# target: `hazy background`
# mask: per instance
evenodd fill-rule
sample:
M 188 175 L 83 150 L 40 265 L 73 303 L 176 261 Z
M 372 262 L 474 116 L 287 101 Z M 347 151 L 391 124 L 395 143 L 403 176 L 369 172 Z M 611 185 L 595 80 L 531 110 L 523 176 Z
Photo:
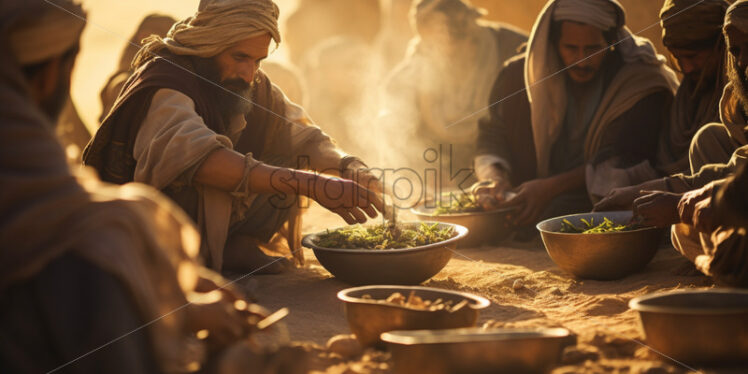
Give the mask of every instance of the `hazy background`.
M 182 19 L 193 14 L 197 7 L 199 0 L 127 0 L 82 0 L 88 12 L 89 23 L 83 35 L 81 51 L 73 77 L 72 96 L 85 123 L 91 130 L 98 126 L 96 122 L 101 110 L 99 99 L 99 92 L 108 77 L 114 70 L 124 46 L 144 16 L 156 12 Z M 535 18 L 546 2 L 545 0 L 473 0 L 474 4 L 486 8 L 489 12 L 488 19 L 511 23 L 528 31 Z M 658 13 L 662 0 L 620 0 L 628 12 L 628 23 L 633 32 L 638 32 L 647 27 L 655 25 L 641 34 L 651 38 L 662 54 Z M 275 0 L 281 9 L 281 27 L 285 30 L 285 20 L 296 9 L 299 0 Z M 282 43 L 280 49 L 271 56 L 270 60 L 286 60 L 287 53 Z M 323 27 L 326 22 L 320 19 L 318 24 L 309 27 Z M 378 0 L 347 0 L 350 1 L 375 2 Z M 322 3 L 329 0 L 304 0 Z

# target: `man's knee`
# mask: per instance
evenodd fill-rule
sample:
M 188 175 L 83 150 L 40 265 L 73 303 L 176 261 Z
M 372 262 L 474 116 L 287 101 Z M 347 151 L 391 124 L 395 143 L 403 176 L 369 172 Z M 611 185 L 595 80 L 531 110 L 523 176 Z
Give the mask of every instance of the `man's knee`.
M 697 131 L 691 142 L 689 153 L 690 164 L 692 173 L 698 172 L 702 166 L 709 164 L 719 164 L 728 162 L 732 151 L 732 144 L 730 136 L 726 126 L 720 123 L 712 123 L 704 126 Z

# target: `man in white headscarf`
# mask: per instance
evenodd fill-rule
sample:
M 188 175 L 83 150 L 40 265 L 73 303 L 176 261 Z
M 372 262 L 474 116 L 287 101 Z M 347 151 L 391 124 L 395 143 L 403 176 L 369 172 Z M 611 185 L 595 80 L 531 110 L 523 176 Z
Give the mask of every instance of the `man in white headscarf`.
M 590 210 L 592 206 L 591 197 L 604 196 L 611 187 L 607 174 L 611 168 L 630 167 L 655 157 L 663 110 L 672 99 L 677 83 L 675 75 L 665 64 L 664 58 L 656 54 L 650 42 L 633 35 L 625 25 L 625 11 L 616 0 L 551 0 L 545 7 L 534 25 L 526 53 L 510 62 L 494 86 L 490 116 L 483 121 L 479 138 L 479 155 L 475 161 L 477 175 L 481 181 L 474 190 L 486 206 L 517 207 L 516 220 L 517 225 L 532 224 L 542 218 Z M 505 193 L 513 189 L 517 196 L 505 202 Z
M 413 3 L 411 10 L 411 25 L 418 35 L 412 41 L 404 60 L 397 66 L 387 79 L 383 97 L 386 116 L 382 119 L 401 132 L 405 129 L 414 129 L 423 148 L 413 147 L 409 162 L 411 167 L 423 162 L 422 155 L 426 148 L 452 147 L 451 158 L 443 161 L 453 171 L 471 169 L 478 120 L 485 111 L 485 100 L 505 61 L 516 54 L 519 47 L 527 41 L 527 34 L 511 25 L 487 22 L 478 19 L 486 13 L 465 0 L 421 0 Z
M 97 168 L 103 180 L 116 183 L 135 181 L 155 186 L 176 201 L 196 222 L 203 238 L 202 256 L 213 269 L 244 271 L 253 270 L 282 271 L 282 263 L 263 254 L 259 246 L 266 245 L 282 230 L 292 254 L 300 256 L 300 196 L 311 198 L 339 215 L 349 223 L 363 222 L 376 215 L 375 207 L 381 209 L 381 199 L 365 187 L 377 188 L 378 183 L 359 159 L 345 154 L 335 146 L 334 142 L 309 120 L 303 109 L 290 102 L 259 68 L 260 62 L 266 58 L 271 41 L 279 44 L 278 7 L 270 0 L 202 0 L 197 14 L 174 25 L 165 38 L 154 36 L 148 39 L 133 61 L 134 73 L 128 80 L 113 107 L 84 153 L 84 163 Z M 342 176 L 344 180 L 296 169 L 306 169 Z
M 228 347 L 250 361 L 240 372 L 263 372 L 281 368 L 277 365 L 261 368 L 266 362 L 242 342 L 264 312 L 240 298 L 231 288 L 215 289 L 226 281 L 198 263 L 199 235 L 185 213 L 151 187 L 134 184 L 114 186 L 101 183 L 89 172 L 72 173 L 52 125 L 69 96 L 70 79 L 85 22 L 83 8 L 69 0 L 42 1 L 8 0 L 0 2 L 0 118 L 0 316 L 0 371 L 12 373 L 39 373 L 56 371 L 75 373 L 180 373 L 209 370 L 208 361 L 231 366 L 240 361 L 220 358 Z

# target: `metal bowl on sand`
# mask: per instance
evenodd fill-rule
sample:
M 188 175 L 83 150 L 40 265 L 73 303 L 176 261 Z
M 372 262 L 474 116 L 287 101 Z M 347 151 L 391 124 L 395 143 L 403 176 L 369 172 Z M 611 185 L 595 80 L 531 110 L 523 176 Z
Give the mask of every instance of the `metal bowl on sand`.
M 581 278 L 601 280 L 610 280 L 619 279 L 642 269 L 649 263 L 656 253 L 663 234 L 663 229 L 648 227 L 628 231 L 614 232 L 581 234 L 560 232 L 564 219 L 576 225 L 580 224 L 582 219 L 602 223 L 605 217 L 617 224 L 628 224 L 632 218 L 632 211 L 616 211 L 612 212 L 589 213 L 577 214 L 549 219 L 539 223 L 536 227 L 540 231 L 543 242 L 548 254 L 556 264 L 560 268 Z
M 396 330 L 442 329 L 469 327 L 475 326 L 481 309 L 488 307 L 491 303 L 486 299 L 476 295 L 455 291 L 415 286 L 407 287 L 379 285 L 350 288 L 340 291 L 337 296 L 344 303 L 346 316 L 351 330 L 363 346 L 381 346 L 380 335 L 385 332 Z M 412 293 L 424 300 L 435 301 L 439 299 L 450 303 L 456 307 L 452 309 L 428 310 L 382 302 L 396 292 L 407 297 Z
M 402 331 L 394 331 L 382 334 L 382 340 L 386 342 L 393 356 L 394 365 L 393 369 L 395 374 L 418 373 L 442 374 L 505 373 L 547 373 L 560 362 L 564 348 L 574 342 L 567 329 L 560 328 L 538 329 L 527 330 L 466 328 L 468 329 Z
M 647 344 L 666 355 L 690 365 L 748 365 L 748 290 L 730 289 L 698 289 L 696 290 L 683 290 L 650 294 L 632 299 L 629 304 L 631 309 L 638 311 Z
M 458 225 L 443 223 L 429 222 L 429 224 L 437 224 L 439 229 L 451 227 L 455 231 L 455 236 L 445 241 L 417 247 L 401 249 L 346 249 L 321 247 L 316 244 L 319 238 L 324 232 L 306 235 L 302 241 L 303 246 L 311 248 L 322 266 L 339 279 L 345 282 L 356 285 L 375 284 L 399 284 L 408 285 L 419 284 L 437 274 L 447 263 L 450 259 L 456 243 L 464 238 L 468 232 L 466 228 Z M 420 226 L 421 222 L 403 222 L 404 227 L 412 228 Z
M 437 208 L 433 207 L 427 207 L 424 203 L 411 209 L 411 211 L 419 220 L 426 221 L 433 221 L 450 223 L 466 227 L 470 233 L 457 246 L 463 248 L 477 247 L 486 244 L 497 242 L 504 239 L 510 234 L 512 229 L 509 216 L 514 210 L 513 208 L 479 212 L 440 214 L 436 214 Z

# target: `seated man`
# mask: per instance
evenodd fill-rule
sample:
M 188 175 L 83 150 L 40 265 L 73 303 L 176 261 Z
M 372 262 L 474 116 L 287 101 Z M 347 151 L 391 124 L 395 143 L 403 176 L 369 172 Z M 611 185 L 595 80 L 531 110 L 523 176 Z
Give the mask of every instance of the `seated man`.
M 605 195 L 609 186 L 604 176 L 608 169 L 629 167 L 655 158 L 658 138 L 651 135 L 658 133 L 662 120 L 662 108 L 669 104 L 677 83 L 673 72 L 668 68 L 649 42 L 631 34 L 625 26 L 625 12 L 617 2 L 594 0 L 556 0 L 548 3 L 536 22 L 526 53 L 511 60 L 497 79 L 490 100 L 490 116 L 481 121 L 475 169 L 480 181 L 474 190 L 482 204 L 491 207 L 517 207 L 516 224 L 522 226 L 532 224 L 543 218 L 591 210 L 591 196 Z M 513 199 L 505 201 L 506 193 L 512 190 L 518 194 Z
M 128 80 L 113 107 L 84 153 L 84 163 L 97 169 L 103 180 L 116 183 L 140 182 L 155 186 L 178 203 L 198 225 L 203 239 L 201 255 L 213 269 L 244 271 L 251 270 L 280 271 L 277 260 L 268 259 L 258 247 L 270 241 L 277 232 L 284 228 L 292 253 L 300 255 L 298 210 L 301 204 L 297 196 L 309 197 L 344 218 L 347 223 L 362 223 L 376 215 L 375 207 L 381 211 L 381 199 L 365 187 L 378 188 L 378 183 L 361 161 L 340 151 L 329 137 L 311 123 L 301 108 L 289 102 L 277 86 L 273 85 L 259 68 L 260 62 L 267 57 L 271 40 L 280 41 L 277 23 L 279 8 L 270 0 L 203 0 L 197 13 L 173 26 L 166 38 L 151 36 L 133 60 L 135 71 Z M 338 175 L 348 179 L 333 178 L 295 169 L 303 168 Z
M 89 174 L 74 176 L 67 164 L 63 148 L 55 136 L 53 125 L 69 95 L 70 79 L 85 22 L 83 9 L 69 0 L 58 0 L 53 3 L 7 0 L 0 3 L 0 99 L 0 225 L 0 372 L 7 373 L 149 373 L 209 371 L 211 362 L 222 366 L 234 364 L 221 358 L 221 353 L 245 347 L 242 341 L 260 317 L 257 306 L 249 305 L 227 287 L 215 288 L 225 281 L 196 262 L 200 237 L 184 213 L 155 190 L 143 185 L 112 186 L 102 184 Z M 241 372 L 267 372 L 283 368 L 246 366 Z M 263 365 L 263 360 L 253 360 L 253 364 Z
M 409 165 L 420 171 L 425 149 L 451 145 L 450 159 L 443 162 L 450 172 L 444 172 L 441 183 L 457 184 L 472 176 L 471 163 L 474 156 L 474 142 L 478 129 L 478 121 L 485 112 L 485 100 L 505 61 L 516 54 L 519 47 L 527 41 L 527 34 L 508 24 L 490 23 L 479 20 L 485 11 L 462 0 L 422 0 L 412 2 L 411 23 L 416 35 L 407 54 L 401 63 L 396 66 L 386 81 L 384 94 L 387 117 L 381 122 L 392 127 L 391 137 L 405 129 L 413 129 L 419 140 L 418 145 L 412 146 L 408 158 Z M 459 177 L 454 175 L 463 170 Z
M 748 67 L 748 5 L 741 1 L 734 4 L 727 11 L 724 21 L 724 35 L 729 53 L 726 60 L 728 80 L 719 105 L 721 123 L 713 123 L 701 128 L 692 140 L 689 153 L 690 171 L 682 174 L 676 174 L 666 177 L 649 181 L 638 185 L 614 190 L 596 205 L 595 210 L 605 210 L 628 209 L 636 198 L 641 196 L 644 191 L 666 191 L 676 193 L 681 193 L 700 188 L 715 180 L 725 178 L 734 171 L 734 159 L 737 149 L 748 144 L 748 124 L 746 117 L 748 106 L 748 79 L 745 74 Z

